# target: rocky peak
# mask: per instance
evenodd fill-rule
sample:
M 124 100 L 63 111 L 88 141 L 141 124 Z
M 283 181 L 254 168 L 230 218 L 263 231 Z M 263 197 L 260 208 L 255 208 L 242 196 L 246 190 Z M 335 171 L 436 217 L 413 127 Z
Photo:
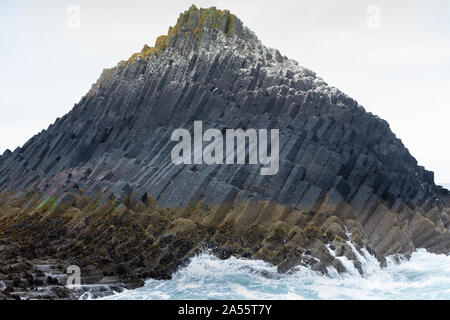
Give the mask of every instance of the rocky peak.
M 169 27 L 167 35 L 162 35 L 157 38 L 153 48 L 146 44 L 140 52 L 134 54 L 126 61 L 121 61 L 118 66 L 123 66 L 138 59 L 145 59 L 152 56 L 163 53 L 168 47 L 181 54 L 188 54 L 199 49 L 203 45 L 217 40 L 221 37 L 236 38 L 245 41 L 259 42 L 254 34 L 248 28 L 244 27 L 242 21 L 228 10 L 220 10 L 215 7 L 205 8 L 198 8 L 193 4 L 188 11 L 181 13 L 177 21 L 176 25 Z
M 162 69 L 171 68 L 177 65 L 187 69 L 190 73 L 192 80 L 203 76 L 198 74 L 197 66 L 201 65 L 201 61 L 211 63 L 210 72 L 214 71 L 217 67 L 225 65 L 241 79 L 246 79 L 257 76 L 268 85 L 270 91 L 283 91 L 283 94 L 295 95 L 300 92 L 309 92 L 326 96 L 327 99 L 336 100 L 341 107 L 365 111 L 355 101 L 336 88 L 330 86 L 312 71 L 300 65 L 296 61 L 283 56 L 280 51 L 264 46 L 253 32 L 243 25 L 242 21 L 228 10 L 220 10 L 215 7 L 200 9 L 193 5 L 190 9 L 180 14 L 176 24 L 169 28 L 168 34 L 158 37 L 153 48 L 146 44 L 140 52 L 132 55 L 128 60 L 119 62 L 117 66 L 110 69 L 105 69 L 97 82 L 90 91 L 89 95 L 98 94 L 100 88 L 111 85 L 111 82 L 120 78 L 124 81 L 134 82 L 136 89 L 150 75 L 163 72 Z M 251 85 L 251 90 L 257 90 L 259 86 L 255 83 Z M 216 82 L 224 82 L 219 76 Z M 216 83 L 215 87 L 220 87 L 221 83 Z M 205 80 L 210 81 L 208 76 Z

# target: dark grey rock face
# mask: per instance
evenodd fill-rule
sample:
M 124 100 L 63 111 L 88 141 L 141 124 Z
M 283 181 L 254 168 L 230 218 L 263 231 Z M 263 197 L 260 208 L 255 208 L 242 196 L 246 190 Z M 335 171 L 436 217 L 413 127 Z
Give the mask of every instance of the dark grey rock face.
M 202 11 L 192 9 L 179 19 L 176 35 L 169 38 L 167 46 L 154 54 L 137 57 L 112 69 L 105 70 L 99 80 L 73 110 L 27 142 L 22 148 L 4 154 L 0 159 L 0 191 L 39 189 L 46 194 L 59 196 L 80 190 L 90 193 L 114 194 L 123 197 L 131 196 L 142 201 L 152 196 L 160 206 L 181 207 L 200 201 L 212 207 L 224 207 L 250 199 L 254 201 L 267 200 L 304 212 L 316 212 L 327 204 L 330 216 L 346 212 L 362 225 L 366 239 L 380 255 L 411 251 L 418 246 L 441 252 L 448 252 L 450 246 L 448 213 L 443 190 L 435 185 L 433 174 L 421 167 L 401 142 L 391 131 L 387 122 L 368 112 L 355 101 L 340 91 L 329 86 L 313 72 L 284 57 L 276 50 L 267 48 L 237 19 L 232 20 L 233 28 L 223 29 L 211 27 L 216 23 L 209 15 L 202 23 Z M 185 128 L 192 131 L 195 120 L 202 120 L 204 128 L 280 129 L 280 172 L 274 176 L 260 176 L 260 165 L 191 165 L 177 166 L 172 163 L 170 153 L 174 145 L 170 138 L 174 128 Z M 200 34 L 193 32 L 202 26 Z

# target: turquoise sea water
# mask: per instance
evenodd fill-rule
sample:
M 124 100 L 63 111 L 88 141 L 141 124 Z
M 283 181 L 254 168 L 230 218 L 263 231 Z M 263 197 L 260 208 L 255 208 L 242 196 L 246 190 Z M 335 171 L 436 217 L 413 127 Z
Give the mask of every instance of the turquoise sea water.
M 412 255 L 411 260 L 405 260 L 400 263 L 394 263 L 394 259 L 388 259 L 387 267 L 381 268 L 377 260 L 366 251 L 358 258 L 362 262 L 364 273 L 362 277 L 354 268 L 352 263 L 344 258 L 340 258 L 349 273 L 340 275 L 331 268 L 328 273 L 332 276 L 324 276 L 303 266 L 291 274 L 282 275 L 277 273 L 276 268 L 264 262 L 232 258 L 225 260 L 220 260 L 209 254 L 203 254 L 193 258 L 189 265 L 175 273 L 172 280 L 163 281 L 151 280 L 147 281 L 144 287 L 135 290 L 127 291 L 105 298 L 109 299 L 146 299 L 153 300 L 176 299 L 309 299 L 450 299 L 450 257 L 445 255 L 435 255 L 423 250 L 419 250 Z

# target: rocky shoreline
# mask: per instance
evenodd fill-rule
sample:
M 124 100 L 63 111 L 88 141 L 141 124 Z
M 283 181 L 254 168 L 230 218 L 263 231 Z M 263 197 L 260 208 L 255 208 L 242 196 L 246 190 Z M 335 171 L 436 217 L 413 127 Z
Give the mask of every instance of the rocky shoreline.
M 191 257 L 200 252 L 208 250 L 224 260 L 232 255 L 248 258 L 262 259 L 280 266 L 280 271 L 288 271 L 291 267 L 302 263 L 324 272 L 331 258 L 324 244 L 317 238 L 320 232 L 317 228 L 308 228 L 305 235 L 306 248 L 289 248 L 289 238 L 295 238 L 296 234 L 287 232 L 288 226 L 280 221 L 267 229 L 256 224 L 241 225 L 240 237 L 236 235 L 236 229 L 230 221 L 206 225 L 193 221 L 209 215 L 208 211 L 201 208 L 191 208 L 179 211 L 162 208 L 150 202 L 145 205 L 133 203 L 131 199 L 123 203 L 108 201 L 102 206 L 94 207 L 99 201 L 98 197 L 74 196 L 73 203 L 63 202 L 56 206 L 45 200 L 39 192 L 19 197 L 11 196 L 2 198 L 0 210 L 1 265 L 0 280 L 4 285 L 3 298 L 44 299 L 77 299 L 87 292 L 93 297 L 107 295 L 124 288 L 131 289 L 143 285 L 143 279 L 169 279 L 177 268 L 187 263 Z M 64 287 L 68 276 L 64 273 L 69 265 L 78 265 L 81 271 L 82 290 L 74 291 Z M 345 237 L 339 225 L 335 224 L 320 235 L 324 238 L 330 238 L 342 245 L 342 254 L 352 254 L 339 235 Z M 334 265 L 341 271 L 345 270 L 336 260 Z M 47 265 L 47 270 L 42 269 L 42 265 Z M 318 256 L 323 262 L 318 263 Z
M 327 196 L 315 212 L 299 211 L 268 202 L 260 203 L 233 203 L 229 212 L 224 215 L 221 210 L 209 208 L 200 202 L 185 208 L 169 209 L 158 206 L 154 200 L 148 199 L 145 204 L 134 201 L 132 195 L 124 201 L 105 198 L 105 194 L 87 196 L 82 193 L 71 194 L 71 200 L 54 202 L 36 191 L 28 193 L 3 195 L 0 202 L 0 286 L 2 299 L 66 299 L 95 298 L 142 286 L 147 279 L 169 279 L 178 268 L 186 265 L 193 256 L 207 250 L 223 260 L 232 256 L 263 260 L 277 266 L 280 273 L 289 272 L 302 264 L 327 275 L 327 267 L 332 266 L 339 272 L 346 272 L 345 268 L 337 257 L 347 257 L 361 273 L 361 267 L 354 251 L 349 245 L 349 240 L 360 253 L 362 248 L 366 248 L 383 262 L 384 256 L 374 251 L 361 225 L 352 213 L 350 207 L 343 206 L 340 210 L 333 209 L 333 215 L 329 214 L 333 202 Z M 65 271 L 71 264 L 80 267 L 82 289 L 72 290 L 65 287 L 68 276 Z M 330 254 L 328 247 L 335 251 L 335 257 Z M 254 212 L 256 216 L 251 217 L 250 212 Z M 237 216 L 238 212 L 246 214 Z
M 65 261 L 39 260 L 34 260 L 30 261 L 23 258 L 3 260 L 0 264 L 0 300 L 76 300 L 93 299 L 110 295 L 121 292 L 125 289 L 131 290 L 141 286 L 143 281 L 131 281 L 127 283 L 122 282 L 118 277 L 105 277 L 88 269 L 82 281 L 87 284 L 76 287 L 67 287 L 68 274 L 65 273 L 69 265 Z M 0 258 L 5 256 L 0 252 Z

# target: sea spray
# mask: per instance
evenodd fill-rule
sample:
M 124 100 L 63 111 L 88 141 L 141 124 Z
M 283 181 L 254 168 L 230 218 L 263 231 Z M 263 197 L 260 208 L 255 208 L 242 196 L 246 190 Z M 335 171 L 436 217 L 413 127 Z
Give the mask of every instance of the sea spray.
M 359 257 L 363 270 L 363 276 L 353 270 L 343 274 L 334 273 L 330 277 L 304 267 L 299 267 L 293 274 L 279 274 L 274 266 L 261 261 L 232 258 L 225 260 L 221 260 L 209 254 L 202 254 L 193 258 L 188 266 L 177 271 L 171 280 L 148 280 L 144 287 L 110 296 L 104 299 L 145 299 L 150 300 L 173 299 L 309 299 L 450 299 L 450 257 L 445 255 L 436 255 L 421 249 L 413 253 L 410 259 L 397 263 L 395 258 L 388 258 L 386 267 L 382 268 L 377 260 L 365 250 Z

